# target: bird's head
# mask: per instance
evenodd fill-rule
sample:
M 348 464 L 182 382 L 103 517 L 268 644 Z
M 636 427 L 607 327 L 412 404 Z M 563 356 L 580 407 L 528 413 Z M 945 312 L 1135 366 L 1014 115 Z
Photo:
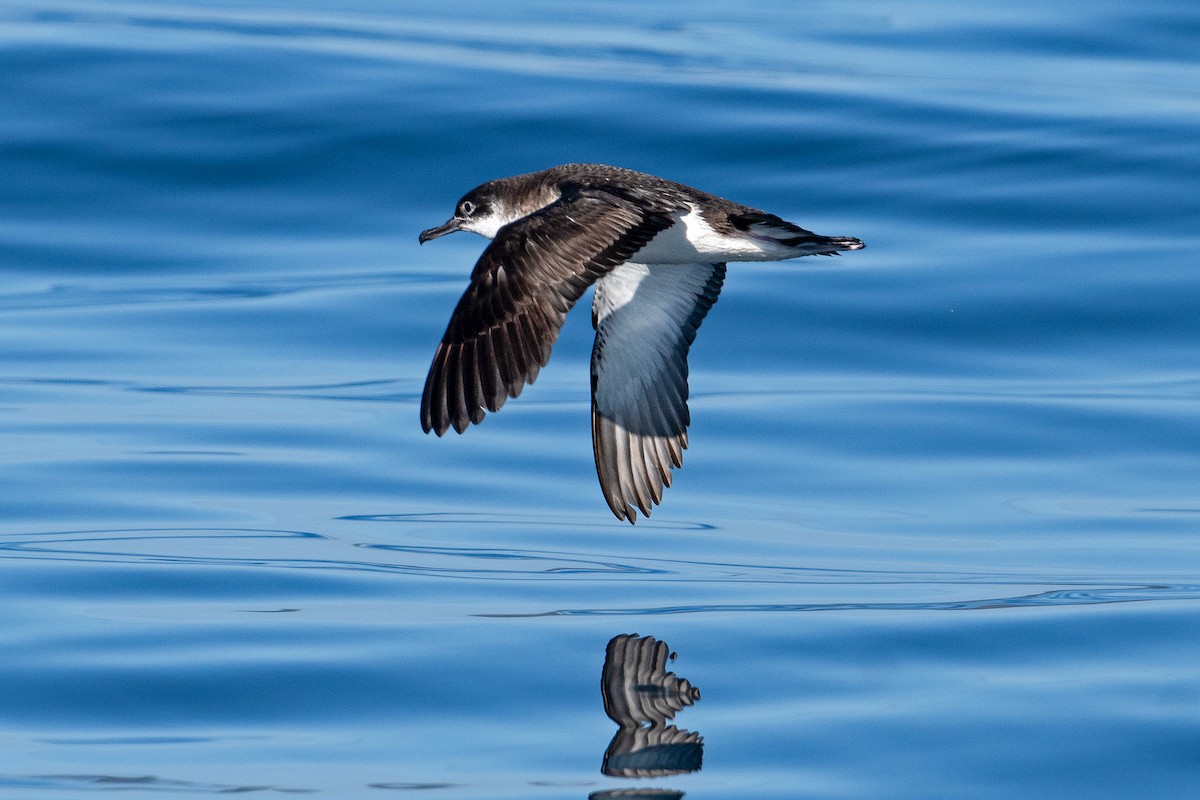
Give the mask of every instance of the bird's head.
M 419 236 L 419 243 L 423 243 L 456 231 L 467 231 L 479 234 L 487 238 L 493 238 L 501 227 L 511 221 L 505 210 L 505 204 L 497 197 L 491 184 L 484 184 L 470 191 L 458 201 L 454 215 L 444 224 L 422 231 Z

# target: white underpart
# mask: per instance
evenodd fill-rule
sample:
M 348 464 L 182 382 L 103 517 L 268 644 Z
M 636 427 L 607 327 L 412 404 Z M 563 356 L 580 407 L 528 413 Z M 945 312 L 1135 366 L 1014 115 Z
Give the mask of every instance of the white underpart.
M 627 261 L 597 281 L 591 309 L 596 325 L 596 346 L 600 351 L 600 362 L 593 365 L 600 377 L 595 389 L 596 404 L 603 413 L 613 416 L 618 423 L 628 423 L 649 392 L 682 393 L 682 397 L 672 399 L 672 404 L 682 403 L 688 394 L 686 387 L 686 348 L 679 345 L 680 336 L 712 271 L 711 264 L 641 264 Z M 624 309 L 618 318 L 612 315 Z
M 791 248 L 743 233 L 732 236 L 723 235 L 714 230 L 694 207 L 687 213 L 676 213 L 677 223 L 659 234 L 633 257 L 638 261 L 651 264 L 682 264 L 700 262 L 738 261 L 765 261 L 786 259 L 802 255 Z
M 596 325 L 602 326 L 618 309 L 629 306 L 630 313 L 620 321 L 618 343 L 624 347 L 639 349 L 650 348 L 666 351 L 666 344 L 678 341 L 680 331 L 696 306 L 697 300 L 713 273 L 713 263 L 659 264 L 643 264 L 638 261 L 627 261 L 598 279 L 592 303 L 592 312 Z
M 615 311 L 631 302 L 639 287 L 650 275 L 651 265 L 631 262 L 626 262 L 597 280 L 593 304 L 594 317 L 599 324 Z
M 681 343 L 682 333 L 712 273 L 712 264 L 647 264 L 628 262 L 613 270 L 597 281 L 592 311 L 597 322 L 600 363 L 593 365 L 600 375 L 595 392 L 598 409 L 626 426 L 636 417 L 648 394 L 662 394 L 666 405 L 681 407 L 686 399 L 686 345 Z M 626 312 L 615 318 L 614 313 L 622 309 Z

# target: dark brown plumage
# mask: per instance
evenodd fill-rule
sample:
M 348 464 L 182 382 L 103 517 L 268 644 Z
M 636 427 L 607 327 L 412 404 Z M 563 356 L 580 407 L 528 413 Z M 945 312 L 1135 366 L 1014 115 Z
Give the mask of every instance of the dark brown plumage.
M 722 289 L 727 261 L 779 260 L 807 255 L 828 255 L 864 247 L 855 237 L 821 236 L 772 214 L 651 175 L 601 164 L 572 164 L 488 182 L 463 195 L 450 221 L 420 233 L 421 243 L 463 229 L 494 239 L 480 257 L 436 351 L 422 394 L 421 425 L 440 436 L 452 427 L 460 433 L 519 394 L 547 362 L 566 315 L 590 285 L 596 284 L 593 315 L 596 339 L 592 357 L 592 431 L 597 473 L 607 503 L 617 517 L 632 522 L 661 501 L 688 444 L 688 352 L 701 324 Z

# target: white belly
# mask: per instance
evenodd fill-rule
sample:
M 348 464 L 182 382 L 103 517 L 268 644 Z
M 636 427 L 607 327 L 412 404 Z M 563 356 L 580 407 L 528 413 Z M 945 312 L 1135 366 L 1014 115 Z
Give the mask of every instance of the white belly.
M 727 236 L 719 233 L 712 228 L 697 211 L 693 210 L 685 214 L 679 214 L 674 225 L 660 233 L 629 260 L 649 264 L 676 264 L 702 262 L 745 261 L 775 260 L 791 257 L 789 250 L 767 241 L 758 240 L 747 235 Z

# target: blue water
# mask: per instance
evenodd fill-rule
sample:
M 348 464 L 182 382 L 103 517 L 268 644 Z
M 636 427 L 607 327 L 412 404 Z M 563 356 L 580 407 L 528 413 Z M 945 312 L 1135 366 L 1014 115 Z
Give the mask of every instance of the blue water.
M 1032 2 L 658 3 L 8 0 L 0 8 L 0 792 L 6 798 L 308 793 L 326 797 L 601 798 L 653 788 L 664 798 L 1185 798 L 1200 791 L 1200 28 L 1196 3 L 1117 0 L 1075 5 Z M 869 247 L 842 257 L 735 266 L 692 351 L 692 446 L 662 506 L 634 528 L 612 518 L 596 485 L 589 434 L 587 311 L 573 315 L 537 384 L 465 436 L 423 436 L 417 413 L 425 369 L 484 240 L 461 233 L 418 248 L 416 232 L 447 219 L 459 195 L 486 179 L 582 159 L 645 169 L 774 212 L 822 233 L 862 237 Z M 667 666 L 703 693 L 672 722 L 703 737 L 702 769 L 640 778 L 601 774 L 614 726 L 599 698 L 606 642 L 631 632 L 664 640 L 679 656 Z

